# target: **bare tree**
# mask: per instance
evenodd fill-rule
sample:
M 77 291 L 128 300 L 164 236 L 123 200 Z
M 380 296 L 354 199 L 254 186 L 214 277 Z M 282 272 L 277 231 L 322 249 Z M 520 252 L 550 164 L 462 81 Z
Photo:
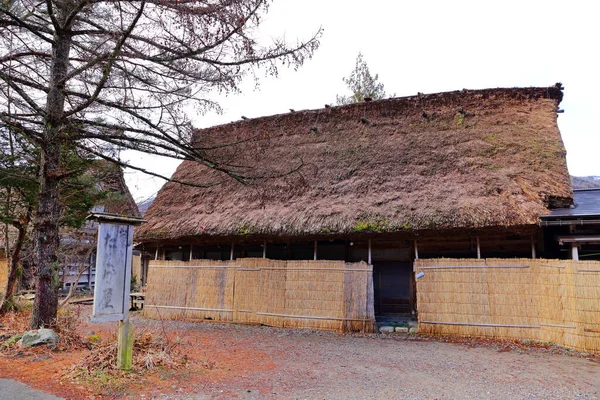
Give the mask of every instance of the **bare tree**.
M 191 140 L 192 127 L 184 112 L 185 107 L 193 105 L 198 112 L 219 106 L 205 96 L 208 91 L 237 91 L 240 80 L 260 66 L 276 76 L 279 65 L 299 66 L 318 48 L 321 29 L 308 40 L 291 46 L 277 39 L 265 47 L 255 40 L 256 32 L 270 0 L 137 0 L 125 1 L 103 0 L 5 0 L 0 7 L 0 101 L 3 107 L 11 104 L 13 112 L 0 112 L 0 121 L 36 144 L 40 151 L 39 196 L 34 221 L 34 253 L 36 292 L 30 327 L 35 328 L 54 323 L 57 307 L 56 277 L 57 272 L 58 224 L 61 208 L 58 194 L 61 182 L 74 172 L 63 167 L 64 146 L 73 145 L 80 153 L 111 160 L 129 168 L 142 169 L 119 160 L 114 148 L 131 149 L 183 160 L 194 160 L 241 181 L 245 180 L 244 169 L 212 161 L 207 148 L 195 147 Z

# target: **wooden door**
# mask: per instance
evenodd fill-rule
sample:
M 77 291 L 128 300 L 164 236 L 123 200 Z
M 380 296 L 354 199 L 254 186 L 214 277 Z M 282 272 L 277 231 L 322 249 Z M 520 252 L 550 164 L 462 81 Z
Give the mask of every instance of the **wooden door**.
M 410 317 L 412 308 L 411 305 L 411 265 L 410 261 L 388 261 L 384 262 L 373 262 L 374 275 L 375 315 L 393 315 Z

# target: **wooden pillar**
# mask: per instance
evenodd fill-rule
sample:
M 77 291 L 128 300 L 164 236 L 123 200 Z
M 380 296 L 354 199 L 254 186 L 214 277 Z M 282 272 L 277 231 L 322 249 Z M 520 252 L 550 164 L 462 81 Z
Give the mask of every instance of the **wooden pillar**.
M 477 254 L 477 259 L 481 259 L 481 253 L 480 242 L 479 237 L 476 237 Z
M 230 260 L 234 260 L 234 243 L 233 241 L 231 245 L 230 256 Z
M 266 258 L 266 256 L 267 242 L 268 241 L 264 240 L 263 245 L 263 258 Z
M 92 279 L 93 275 L 92 274 L 92 270 L 95 266 L 95 254 L 93 251 L 90 255 L 89 261 L 88 278 L 88 288 L 91 288 L 92 286 Z
M 159 251 L 159 247 L 157 245 L 155 253 L 155 260 L 158 260 Z
M 532 233 L 531 238 L 531 245 L 532 259 L 536 259 L 536 251 L 534 235 Z
M 372 244 L 371 239 L 368 239 L 368 264 L 371 265 L 372 265 Z
M 314 242 L 314 249 L 313 260 L 317 260 L 318 241 L 316 239 Z
M 415 259 L 419 259 L 418 247 L 418 243 L 417 240 L 414 240 L 414 251 Z
M 121 370 L 128 371 L 132 369 L 132 362 L 134 338 L 133 326 L 130 322 L 127 314 L 124 319 L 118 322 L 118 343 L 117 362 L 118 366 Z M 128 307 L 127 303 L 125 306 Z
M 575 243 L 571 243 L 571 250 L 572 260 L 579 260 L 578 249 L 577 244 Z
M 191 261 L 193 258 L 193 246 L 194 245 L 190 244 L 190 249 L 189 260 Z

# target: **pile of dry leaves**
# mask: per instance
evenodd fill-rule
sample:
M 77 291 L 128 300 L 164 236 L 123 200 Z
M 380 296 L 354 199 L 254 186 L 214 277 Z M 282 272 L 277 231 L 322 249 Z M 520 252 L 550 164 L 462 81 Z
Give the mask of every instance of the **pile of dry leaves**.
M 187 362 L 187 357 L 179 349 L 178 343 L 168 341 L 165 338 L 148 331 L 140 333 L 137 333 L 134 339 L 133 360 L 133 371 L 146 370 L 151 370 L 158 367 L 169 368 L 177 368 L 185 366 Z M 114 333 L 111 337 L 93 346 L 89 354 L 85 357 L 76 365 L 72 369 L 74 376 L 85 374 L 91 374 L 97 371 L 117 371 L 117 338 Z

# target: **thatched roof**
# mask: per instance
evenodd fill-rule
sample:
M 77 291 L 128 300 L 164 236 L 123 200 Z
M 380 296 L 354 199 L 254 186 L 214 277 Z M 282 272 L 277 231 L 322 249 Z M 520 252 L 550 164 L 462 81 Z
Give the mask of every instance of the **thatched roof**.
M 95 179 L 100 190 L 108 192 L 108 197 L 96 205 L 102 207 L 103 212 L 122 215 L 126 216 L 141 217 L 141 214 L 126 184 L 123 172 L 120 166 L 104 160 L 97 160 L 89 172 Z
M 127 216 L 140 217 L 141 215 L 135 202 L 125 182 L 123 171 L 120 166 L 110 162 L 102 160 L 96 160 L 90 167 L 86 174 L 93 178 L 98 190 L 105 192 L 106 197 L 98 201 L 89 212 L 102 212 Z M 88 220 L 81 227 L 75 228 L 64 226 L 60 229 L 61 243 L 62 248 L 71 247 L 77 248 L 82 252 L 91 247 L 95 248 L 96 244 L 97 224 Z
M 566 164 L 565 151 L 556 122 L 558 105 L 562 98 L 561 89 L 552 87 L 470 90 L 390 99 L 251 119 L 200 130 L 195 133 L 195 145 L 224 164 L 235 165 L 237 171 L 254 177 L 283 175 L 245 185 L 191 161 L 182 162 L 173 178 L 198 184 L 223 183 L 207 188 L 195 188 L 167 182 L 144 217 L 149 222 L 138 229 L 137 240 L 146 242 L 187 237 L 277 235 L 285 236 L 336 235 L 361 232 L 399 232 L 437 229 L 499 227 L 538 224 L 538 215 L 547 213 L 549 207 L 570 205 L 572 201 L 572 192 Z

